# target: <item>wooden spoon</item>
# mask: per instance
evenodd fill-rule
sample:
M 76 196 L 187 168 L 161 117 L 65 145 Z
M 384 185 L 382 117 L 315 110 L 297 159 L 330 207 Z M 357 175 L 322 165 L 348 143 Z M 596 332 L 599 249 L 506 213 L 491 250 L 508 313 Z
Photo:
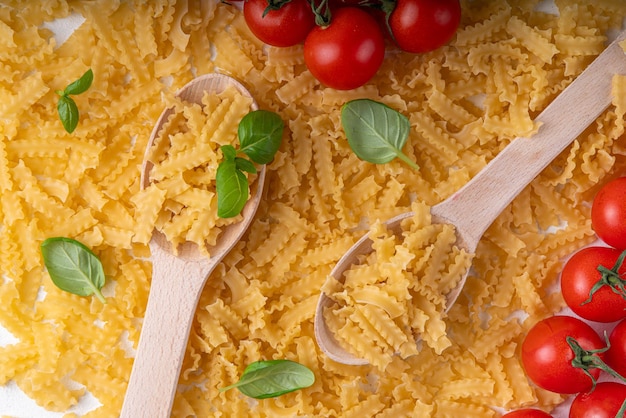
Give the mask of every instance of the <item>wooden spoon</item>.
M 626 32 L 622 32 L 591 65 L 542 112 L 535 120 L 542 124 L 538 133 L 530 138 L 516 138 L 489 163 L 485 168 L 463 187 L 444 201 L 430 208 L 433 222 L 455 225 L 458 247 L 474 254 L 479 241 L 486 230 L 497 217 L 526 186 L 606 109 L 611 102 L 612 75 L 619 73 L 626 74 L 626 57 L 618 42 L 626 38 Z M 338 362 L 351 365 L 365 365 L 367 361 L 353 355 L 342 348 L 329 330 L 323 316 L 323 309 L 334 303 L 323 291 L 318 301 L 315 320 L 315 333 L 318 345 L 328 357 Z M 358 263 L 358 256 L 370 253 L 372 243 L 367 235 L 359 240 L 339 261 L 330 274 L 329 280 L 344 281 L 343 271 Z M 397 234 L 401 233 L 401 221 L 413 213 L 404 213 L 386 222 L 389 229 Z M 466 275 L 447 296 L 447 310 L 454 303 L 461 291 L 466 280 Z
M 263 165 L 259 170 L 250 198 L 242 211 L 243 221 L 224 228 L 217 245 L 209 249 L 210 259 L 202 254 L 195 245 L 187 244 L 180 247 L 178 255 L 173 255 L 171 247 L 162 234 L 155 231 L 150 244 L 153 267 L 151 287 L 137 352 L 130 378 L 121 414 L 121 418 L 170 418 L 171 411 L 191 326 L 199 298 L 209 275 L 239 240 L 250 224 L 261 200 L 266 171 Z M 230 77 L 219 74 L 210 74 L 193 79 L 175 95 L 189 102 L 200 103 L 204 92 L 219 93 L 229 86 L 234 86 L 244 95 L 252 97 L 242 84 Z M 163 124 L 174 110 L 170 108 L 164 111 L 154 127 L 146 152 L 146 157 L 153 142 Z M 149 174 L 152 164 L 144 158 L 141 183 L 143 189 L 150 184 Z M 253 100 L 252 109 L 257 110 L 257 104 Z

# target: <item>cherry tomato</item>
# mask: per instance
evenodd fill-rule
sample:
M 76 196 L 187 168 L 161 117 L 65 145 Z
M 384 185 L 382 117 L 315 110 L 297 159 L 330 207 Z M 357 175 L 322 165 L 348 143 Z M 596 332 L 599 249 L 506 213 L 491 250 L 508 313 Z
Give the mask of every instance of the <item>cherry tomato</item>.
M 569 418 L 616 418 L 618 413 L 626 398 L 626 385 L 614 382 L 602 382 L 597 384 L 594 390 L 589 393 L 581 393 L 576 396 L 570 408 Z
M 603 341 L 591 327 L 580 319 L 574 317 L 557 315 L 541 320 L 530 329 L 523 342 L 521 352 L 522 362 L 527 375 L 537 386 L 550 391 L 565 394 L 577 393 L 590 390 L 593 386 L 593 380 L 580 368 L 573 366 L 572 361 L 585 355 L 591 355 L 589 352 L 605 348 Z M 580 353 L 576 354 L 568 342 L 570 336 L 587 353 Z M 587 370 L 595 380 L 600 374 L 601 370 L 592 366 L 588 366 Z M 597 352 L 593 356 L 602 360 L 603 353 Z
M 506 414 L 501 417 L 503 418 L 552 418 L 551 415 L 541 410 L 536 409 L 526 408 L 527 409 L 522 409 L 511 412 Z
M 244 18 L 250 30 L 263 42 L 270 45 L 280 47 L 292 46 L 303 42 L 315 24 L 315 17 L 308 0 L 291 0 L 287 2 L 276 0 L 245 0 L 243 7 Z M 271 2 L 276 6 L 270 6 Z
M 453 38 L 461 19 L 461 8 L 459 0 L 398 0 L 396 5 L 389 17 L 389 26 L 396 43 L 402 50 L 413 53 L 422 53 L 434 50 L 444 45 Z
M 356 6 L 355 7 L 359 6 L 364 3 L 364 0 L 334 0 L 330 0 L 329 4 L 330 3 L 331 7 Z M 368 0 L 365 0 L 369 6 L 369 4 L 370 4 Z M 378 2 L 372 2 L 372 4 L 376 4 Z
M 621 177 L 611 181 L 604 185 L 598 192 L 593 200 L 591 214 L 592 226 L 599 238 L 609 245 L 619 249 L 626 249 L 626 177 Z
M 609 337 L 610 347 L 605 356 L 606 363 L 621 376 L 626 377 L 626 319 L 624 319 L 615 326 Z
M 626 264 L 620 265 L 616 272 L 612 271 L 622 252 L 610 247 L 586 247 L 572 255 L 563 268 L 561 275 L 561 288 L 563 296 L 568 306 L 578 315 L 588 320 L 607 323 L 616 321 L 626 317 L 626 297 L 624 286 L 626 282 L 621 277 L 626 277 Z M 604 273 L 597 270 L 600 265 Z M 590 292 L 594 290 L 590 300 Z
M 304 57 L 307 67 L 316 78 L 323 84 L 329 87 L 342 90 L 354 89 L 364 84 L 373 77 L 381 65 L 384 57 L 385 47 L 383 36 L 375 19 L 368 13 L 361 9 L 353 7 L 343 7 L 334 11 L 329 26 L 317 26 L 310 32 L 305 41 L 304 48 Z

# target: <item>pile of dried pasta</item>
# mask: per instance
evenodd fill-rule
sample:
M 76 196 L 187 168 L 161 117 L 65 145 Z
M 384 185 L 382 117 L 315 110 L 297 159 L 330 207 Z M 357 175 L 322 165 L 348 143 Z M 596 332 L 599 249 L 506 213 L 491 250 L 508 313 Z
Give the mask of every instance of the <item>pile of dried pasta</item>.
M 146 177 L 142 180 L 148 183 L 133 198 L 137 213 L 133 242 L 148 244 L 154 232 L 162 235 L 160 242 L 176 255 L 181 245 L 188 242 L 201 253 L 210 258 L 209 247 L 215 246 L 225 228 L 242 220 L 241 215 L 220 219 L 217 214 L 217 171 L 222 157 L 220 149 L 221 144 L 234 146 L 238 143 L 237 134 L 239 121 L 252 109 L 252 98 L 245 96 L 231 86 L 216 94 L 202 93 L 198 103 L 192 103 L 178 98 L 164 115 L 164 123 L 160 126 L 146 155 Z
M 444 315 L 449 305 L 449 296 L 457 294 L 460 283 L 470 269 L 473 256 L 456 246 L 455 227 L 449 224 L 432 223 L 430 207 L 415 200 L 408 215 L 402 215 L 398 233 L 376 219 L 368 233 L 373 252 L 358 257 L 340 277 L 329 276 L 321 289 L 330 300 L 322 311 L 326 328 L 342 349 L 356 358 L 364 359 L 384 374 L 396 355 L 405 360 L 419 353 L 421 344 L 425 344 L 438 355 L 453 345 L 448 337 Z M 320 347 L 324 349 L 324 342 L 320 339 Z
M 287 135 L 274 161 L 268 167 L 268 191 L 249 232 L 210 278 L 197 310 L 173 412 L 174 417 L 304 416 L 335 417 L 367 416 L 386 417 L 496 417 L 499 410 L 533 405 L 549 410 L 563 397 L 534 388 L 525 378 L 518 355 L 521 338 L 532 324 L 564 306 L 554 286 L 563 256 L 592 240 L 588 203 L 598 186 L 625 171 L 624 78 L 615 77 L 615 103 L 503 212 L 478 246 L 473 272 L 460 298 L 445 319 L 450 344 L 440 355 L 426 345 L 414 356 L 394 356 L 383 372 L 372 366 L 342 366 L 320 354 L 313 336 L 313 316 L 319 291 L 337 258 L 364 233 L 362 220 L 383 220 L 407 210 L 414 200 L 433 206 L 469 180 L 515 136 L 532 134 L 537 128 L 531 120 L 604 49 L 607 31 L 620 26 L 626 7 L 622 0 L 555 0 L 559 15 L 535 11 L 537 0 L 463 0 L 463 21 L 452 44 L 427 55 L 389 54 L 374 81 L 356 91 L 342 92 L 322 88 L 305 68 L 300 47 L 277 49 L 264 47 L 249 33 L 237 7 L 215 1 L 64 1 L 11 1 L 0 3 L 0 323 L 20 341 L 0 348 L 0 385 L 13 380 L 29 396 L 51 411 L 67 411 L 89 391 L 101 404 L 87 417 L 113 417 L 119 413 L 132 363 L 132 345 L 136 345 L 150 283 L 149 249 L 136 234 L 139 214 L 134 197 L 139 191 L 139 168 L 152 126 L 174 91 L 196 75 L 214 71 L 231 74 L 247 85 L 262 108 L 278 112 L 287 124 Z M 380 100 L 409 116 L 412 128 L 406 151 L 421 167 L 418 172 L 397 161 L 377 166 L 358 160 L 349 148 L 340 125 L 339 108 L 346 101 L 359 96 Z M 104 288 L 107 304 L 56 289 L 43 269 L 38 245 L 49 236 L 72 236 L 90 246 L 102 259 L 109 283 Z M 234 382 L 251 361 L 276 358 L 292 359 L 311 367 L 317 379 L 312 387 L 273 399 L 254 401 L 234 390 L 221 393 L 217 389 Z M 57 91 L 90 69 L 96 74 L 92 88 L 75 98 L 82 117 L 74 134 L 65 133 L 56 113 Z M 59 46 L 43 23 L 77 11 L 87 19 L 65 43 Z

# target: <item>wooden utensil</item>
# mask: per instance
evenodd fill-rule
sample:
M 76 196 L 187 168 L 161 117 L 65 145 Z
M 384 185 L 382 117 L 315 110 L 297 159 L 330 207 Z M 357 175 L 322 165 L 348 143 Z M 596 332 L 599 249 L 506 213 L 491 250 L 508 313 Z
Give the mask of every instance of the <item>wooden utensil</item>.
M 606 109 L 611 102 L 612 75 L 620 73 L 626 74 L 626 57 L 618 42 L 626 38 L 626 32 L 622 32 L 593 63 L 544 110 L 535 120 L 541 124 L 538 133 L 530 138 L 516 138 L 503 150 L 479 173 L 463 187 L 444 201 L 431 208 L 433 222 L 452 224 L 456 227 L 457 245 L 470 253 L 474 253 L 483 234 L 498 216 L 524 188 Z M 324 308 L 332 305 L 333 301 L 322 291 L 318 302 L 315 319 L 315 335 L 321 350 L 332 359 L 343 364 L 364 365 L 367 361 L 353 355 L 342 348 L 329 330 L 323 316 Z M 344 281 L 343 272 L 357 262 L 357 256 L 370 253 L 372 241 L 365 235 L 341 258 L 330 274 L 329 280 Z M 401 233 L 401 221 L 413 213 L 404 213 L 386 222 L 389 229 L 397 234 Z M 454 303 L 466 282 L 466 275 L 447 296 L 447 310 Z
M 121 414 L 121 418 L 169 418 L 191 327 L 199 298 L 209 275 L 239 240 L 250 224 L 261 200 L 265 176 L 265 165 L 259 169 L 251 195 L 242 212 L 243 220 L 224 229 L 215 247 L 209 249 L 210 259 L 200 253 L 195 245 L 187 244 L 180 247 L 178 255 L 174 255 L 169 244 L 163 235 L 155 231 L 150 244 L 153 267 L 151 287 L 137 352 Z M 175 95 L 189 102 L 200 103 L 205 92 L 219 93 L 229 86 L 234 86 L 244 95 L 252 97 L 242 84 L 230 77 L 220 74 L 210 74 L 193 79 Z M 164 111 L 155 125 L 146 152 L 146 158 L 153 142 L 163 124 L 174 110 L 170 108 Z M 152 165 L 145 157 L 142 172 L 141 187 L 145 189 L 150 184 L 149 173 Z M 257 104 L 253 100 L 252 109 L 257 110 Z

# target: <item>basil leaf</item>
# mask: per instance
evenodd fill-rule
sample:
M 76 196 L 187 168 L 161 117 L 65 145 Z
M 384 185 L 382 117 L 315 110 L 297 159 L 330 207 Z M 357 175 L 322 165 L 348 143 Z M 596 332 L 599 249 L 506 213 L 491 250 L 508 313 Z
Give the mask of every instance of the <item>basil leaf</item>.
M 265 368 L 276 362 L 281 362 L 286 360 L 269 360 L 267 361 L 256 361 L 250 364 L 245 368 L 243 373 L 244 375 L 252 372 L 257 370 Z
M 232 145 L 224 145 L 220 147 L 223 154 L 223 161 L 219 164 L 216 176 L 216 182 L 218 202 L 218 216 L 222 218 L 234 217 L 240 213 L 249 197 L 248 182 L 244 172 L 255 174 L 257 170 L 253 163 L 246 159 L 237 157 L 238 152 L 244 153 L 254 162 L 261 164 L 266 164 L 272 161 L 281 143 L 284 124 L 281 118 L 276 113 L 260 110 L 249 113 L 243 117 L 239 125 L 238 130 L 240 149 L 236 150 Z
M 61 96 L 58 102 L 57 107 L 58 113 L 62 123 L 65 129 L 68 133 L 72 133 L 76 128 L 78 123 L 79 117 L 79 112 L 76 104 L 73 99 L 67 96 Z
M 281 144 L 284 127 L 282 119 L 276 113 L 264 110 L 258 110 L 249 113 L 241 119 L 238 129 L 238 135 L 241 146 L 240 151 L 244 153 L 253 161 L 259 164 L 266 164 L 272 161 Z
M 232 385 L 218 389 L 222 392 L 236 387 L 245 395 L 253 398 L 260 399 L 275 397 L 297 390 L 311 386 L 315 381 L 315 377 L 312 371 L 304 365 L 288 360 L 271 360 L 251 363 L 244 371 L 238 382 Z
M 64 91 L 64 95 L 75 95 L 80 94 L 86 91 L 91 85 L 93 81 L 93 73 L 91 69 L 89 69 L 78 79 L 68 85 Z
M 358 99 L 347 102 L 342 108 L 341 115 L 342 124 L 350 146 L 354 153 L 362 160 L 377 164 L 387 163 L 395 158 L 399 158 L 412 167 L 418 169 L 418 165 L 407 157 L 402 151 L 408 137 L 410 126 L 409 120 L 402 114 L 382 103 L 367 99 Z
M 69 95 L 76 95 L 85 92 L 91 85 L 93 81 L 93 73 L 91 69 L 88 69 L 81 77 L 70 84 L 62 91 L 58 90 L 56 92 L 60 97 L 57 107 L 58 113 L 66 132 L 71 133 L 76 129 L 79 118 L 79 112 L 75 102 Z
M 45 240 L 40 247 L 45 265 L 54 284 L 62 290 L 81 296 L 88 296 L 94 294 L 102 302 L 107 303 L 100 290 L 105 285 L 105 277 L 102 264 L 98 258 L 88 247 L 73 239 L 60 237 L 53 237 Z
M 235 148 L 231 145 L 226 144 L 228 145 L 223 145 L 220 147 L 220 151 L 221 150 L 225 160 L 234 160 L 237 154 L 237 152 Z
M 237 157 L 235 160 L 236 168 L 239 170 L 247 172 L 252 174 L 256 174 L 257 172 L 256 168 L 253 163 L 246 159 Z
M 218 201 L 218 216 L 222 218 L 228 218 L 236 216 L 240 213 L 248 199 L 249 195 L 248 185 L 248 181 L 245 175 L 238 169 L 234 160 L 223 160 L 218 167 L 216 175 L 216 189 Z

